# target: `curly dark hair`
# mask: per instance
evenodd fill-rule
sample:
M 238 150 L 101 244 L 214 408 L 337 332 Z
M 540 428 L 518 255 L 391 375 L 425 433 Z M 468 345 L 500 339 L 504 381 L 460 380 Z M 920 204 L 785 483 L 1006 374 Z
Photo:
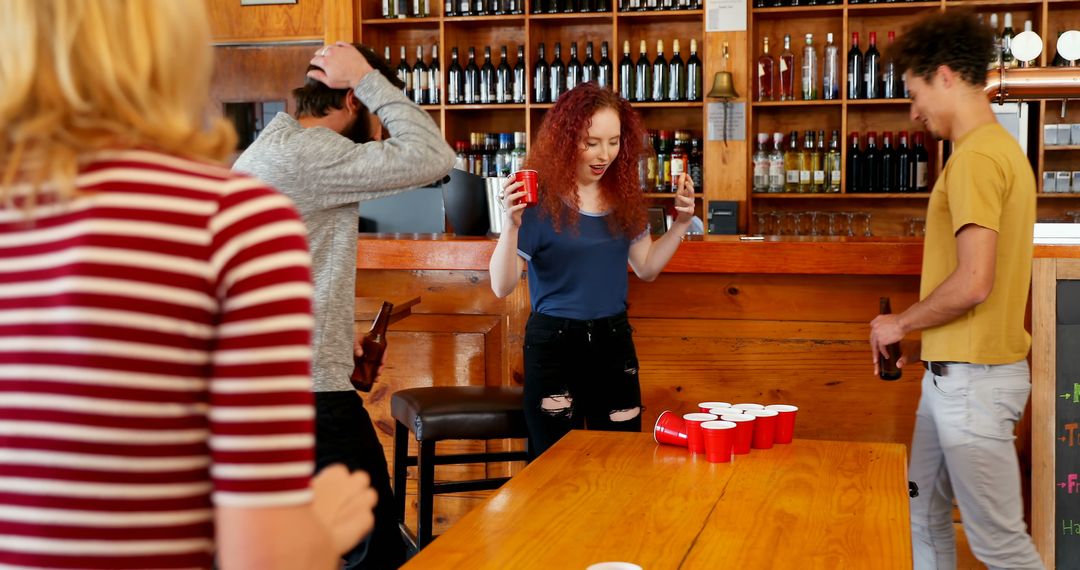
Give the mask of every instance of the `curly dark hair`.
M 886 56 L 894 60 L 899 72 L 911 71 L 913 75 L 928 80 L 932 78 L 939 66 L 945 65 L 957 73 L 969 84 L 980 86 L 986 84 L 987 72 L 994 47 L 994 31 L 978 20 L 974 12 L 964 9 L 950 9 L 945 12 L 935 12 L 918 20 L 901 34 L 888 50 Z
M 566 203 L 577 204 L 577 169 L 582 150 L 583 138 L 595 113 L 606 108 L 613 109 L 619 116 L 621 127 L 619 152 L 599 182 L 601 195 L 609 210 L 607 220 L 613 235 L 621 234 L 631 239 L 638 236 L 645 230 L 647 223 L 645 203 L 639 184 L 638 161 L 643 151 L 644 130 L 640 116 L 627 101 L 614 92 L 588 81 L 563 94 L 545 116 L 525 163 L 525 167 L 537 171 L 541 184 L 540 203 L 544 214 L 550 217 L 557 232 L 565 226 L 576 228 L 580 217 L 577 208 L 567 208 Z
M 296 104 L 296 116 L 325 117 L 333 109 L 342 109 L 345 105 L 345 97 L 351 94 L 351 89 L 334 89 L 314 79 L 307 78 L 304 86 L 294 89 L 292 93 Z M 370 48 L 363 45 L 354 43 L 353 45 L 365 58 L 374 69 L 385 77 L 391 84 L 400 89 L 405 86 L 389 63 Z M 313 70 L 319 70 L 318 66 L 309 65 L 304 74 Z

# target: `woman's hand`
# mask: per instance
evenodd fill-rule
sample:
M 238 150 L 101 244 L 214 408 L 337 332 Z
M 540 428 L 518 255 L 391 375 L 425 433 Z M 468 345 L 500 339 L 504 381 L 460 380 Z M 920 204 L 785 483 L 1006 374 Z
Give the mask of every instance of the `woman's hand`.
M 678 213 L 676 223 L 689 223 L 693 217 L 695 213 L 694 186 L 690 176 L 686 174 L 681 174 L 677 193 L 675 201 L 675 208 Z
M 502 185 L 503 187 L 498 196 L 504 213 L 504 231 L 519 228 L 522 220 L 523 210 L 527 207 L 527 203 L 515 203 L 527 195 L 527 190 L 524 189 L 524 182 L 516 182 L 511 176 L 503 181 Z

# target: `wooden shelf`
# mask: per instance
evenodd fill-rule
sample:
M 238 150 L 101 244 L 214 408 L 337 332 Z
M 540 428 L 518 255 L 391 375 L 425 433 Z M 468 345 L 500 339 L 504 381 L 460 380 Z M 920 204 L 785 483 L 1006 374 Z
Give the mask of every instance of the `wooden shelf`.
M 431 17 L 417 18 L 378 18 L 366 19 L 361 22 L 364 25 L 389 26 L 410 26 L 418 24 L 438 24 L 443 18 L 436 16 Z
M 497 103 L 495 104 L 467 104 L 445 105 L 444 107 L 447 111 L 466 110 L 464 111 L 483 110 L 521 110 L 526 108 L 526 104 L 521 103 L 501 104 Z
M 849 16 L 853 12 L 867 12 L 897 10 L 914 10 L 930 8 L 940 8 L 940 3 L 936 1 L 924 1 L 922 2 L 900 2 L 886 3 L 866 4 L 862 3 L 856 4 L 848 4 Z M 992 2 L 998 0 L 990 0 Z
M 643 11 L 617 12 L 616 15 L 621 18 L 630 18 L 651 17 L 655 18 L 676 17 L 702 16 L 705 12 L 699 9 L 697 10 L 674 10 L 652 11 Z
M 759 101 L 751 102 L 751 107 L 790 107 L 813 106 L 838 106 L 842 104 L 843 100 L 837 99 L 835 100 L 802 100 L 780 101 Z
M 476 22 L 486 22 L 505 23 L 524 22 L 526 15 L 504 15 L 474 16 L 454 16 L 441 18 L 441 20 L 447 23 L 457 23 L 470 24 Z
M 1075 198 L 1080 199 L 1080 193 L 1071 193 L 1063 192 L 1059 193 L 1055 192 L 1054 193 L 1038 192 L 1037 195 L 1038 198 L 1060 199 L 1064 199 Z
M 1071 151 L 1080 150 L 1080 145 L 1044 145 L 1044 152 L 1059 151 Z
M 673 199 L 676 197 L 676 193 L 644 193 L 643 196 L 647 198 Z M 704 197 L 704 193 L 694 193 L 694 198 L 699 199 Z
M 677 102 L 632 102 L 631 105 L 635 108 L 700 108 L 703 106 L 703 102 L 699 101 L 681 101 Z
M 754 8 L 753 13 L 754 17 L 781 17 L 796 14 L 811 14 L 815 16 L 826 16 L 831 14 L 842 15 L 844 8 L 843 4 L 835 4 L 837 5 L 813 6 L 774 7 L 770 8 Z
M 884 200 L 909 199 L 924 199 L 929 197 L 931 193 L 820 193 L 752 193 L 752 200 L 769 199 L 859 199 Z
M 864 99 L 844 100 L 850 106 L 889 106 L 893 105 L 898 106 L 906 106 L 911 104 L 911 99 L 905 98 L 895 98 L 891 99 Z
M 610 20 L 614 13 L 610 12 L 596 12 L 574 13 L 555 13 L 529 14 L 529 20 Z
M 948 0 L 945 7 L 973 7 L 986 6 L 998 9 L 1006 9 L 1017 7 L 1041 7 L 1043 3 L 1042 0 Z

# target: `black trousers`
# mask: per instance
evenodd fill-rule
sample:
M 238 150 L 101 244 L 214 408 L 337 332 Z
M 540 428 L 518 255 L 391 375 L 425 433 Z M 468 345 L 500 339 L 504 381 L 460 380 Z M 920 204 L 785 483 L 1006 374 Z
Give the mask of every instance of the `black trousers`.
M 632 337 L 633 331 L 625 313 L 606 318 L 587 321 L 553 317 L 534 312 L 527 321 L 524 345 L 524 411 L 529 434 L 531 453 L 537 457 L 572 429 L 640 432 L 642 403 L 638 371 L 638 361 Z M 611 413 L 639 408 L 637 416 L 624 422 L 611 420 Z
M 398 528 L 387 462 L 370 417 L 357 392 L 315 392 L 316 420 L 316 469 L 320 470 L 332 464 L 343 463 L 350 471 L 363 470 L 369 474 L 372 486 L 378 492 L 378 503 L 374 510 L 375 520 L 374 529 L 370 536 L 345 556 L 345 568 L 369 570 L 391 570 L 405 564 L 406 546 Z

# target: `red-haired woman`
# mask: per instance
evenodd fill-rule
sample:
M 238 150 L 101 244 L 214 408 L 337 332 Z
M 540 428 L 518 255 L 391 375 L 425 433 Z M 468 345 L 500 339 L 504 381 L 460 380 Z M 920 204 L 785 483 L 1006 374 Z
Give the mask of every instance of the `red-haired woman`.
M 520 183 L 505 182 L 503 192 L 504 228 L 490 262 L 491 285 L 496 295 L 503 298 L 513 291 L 520 278 L 519 256 L 528 262 L 528 279 L 532 313 L 527 321 L 524 347 L 525 373 L 525 412 L 532 454 L 539 455 L 570 430 L 583 428 L 614 431 L 640 431 L 642 406 L 636 353 L 626 312 L 628 283 L 627 261 L 641 280 L 653 281 L 669 261 L 689 228 L 694 209 L 691 180 L 683 175 L 675 205 L 678 215 L 671 229 L 655 243 L 650 236 L 637 168 L 644 134 L 640 118 L 625 99 L 592 83 L 585 83 L 562 95 L 546 116 L 524 166 L 538 172 L 540 192 L 539 206 L 525 210 L 525 204 L 513 205 L 525 195 Z

